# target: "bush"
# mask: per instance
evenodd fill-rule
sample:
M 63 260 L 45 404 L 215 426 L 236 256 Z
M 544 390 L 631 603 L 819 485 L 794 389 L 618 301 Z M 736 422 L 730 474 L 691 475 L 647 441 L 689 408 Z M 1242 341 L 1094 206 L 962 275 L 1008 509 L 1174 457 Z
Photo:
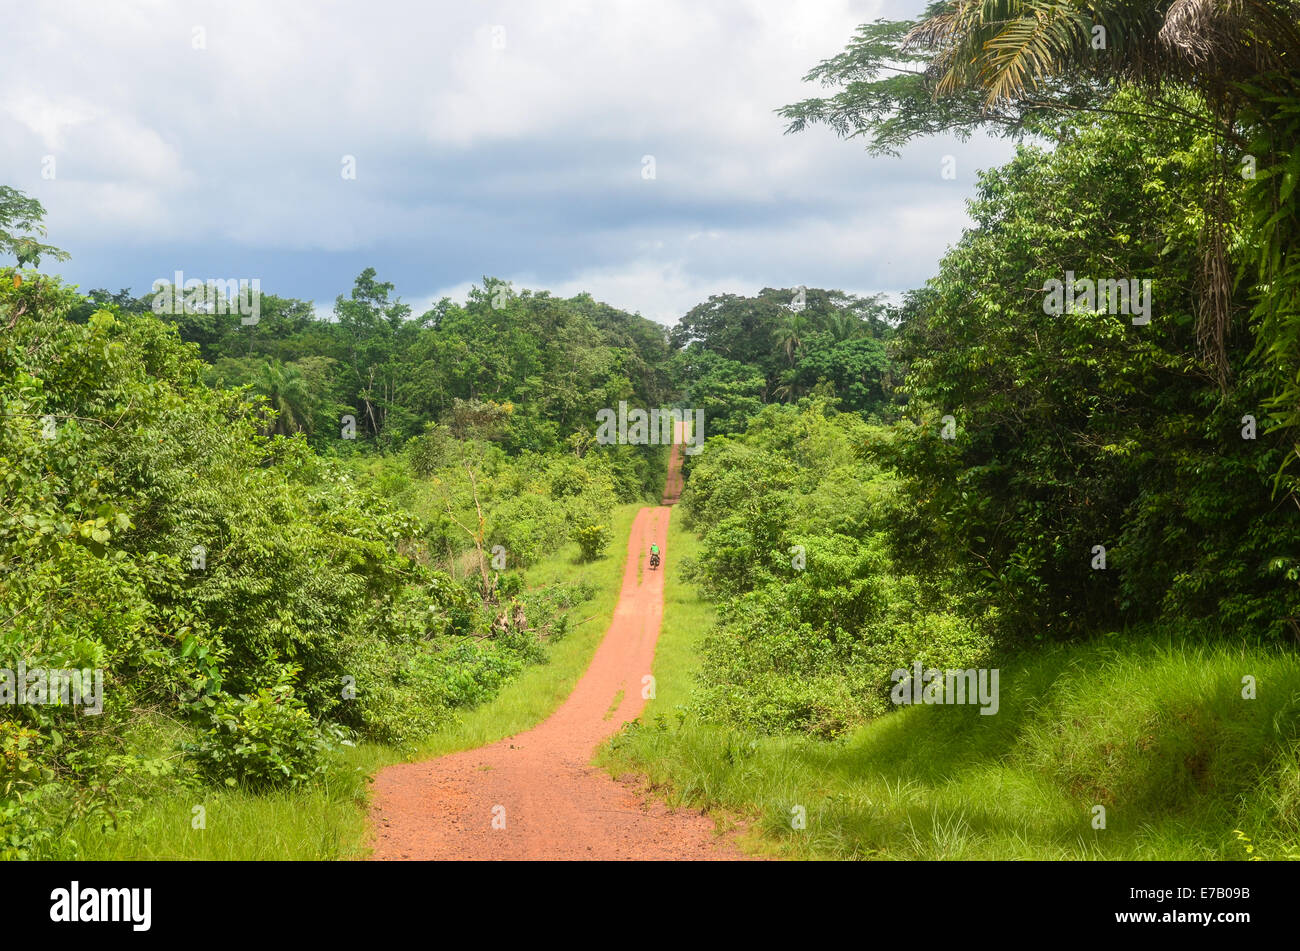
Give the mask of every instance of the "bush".
M 604 525 L 593 524 L 573 528 L 571 538 L 578 543 L 581 549 L 582 560 L 586 562 L 592 561 L 604 555 L 610 546 L 611 534 L 609 527 Z
M 275 685 L 251 695 L 231 696 L 225 693 L 218 697 L 211 711 L 211 727 L 200 742 L 186 747 L 209 778 L 221 780 L 228 785 L 246 785 L 256 787 L 297 786 L 308 782 L 323 771 L 322 754 L 332 748 L 332 741 L 314 723 L 305 705 L 294 694 L 293 680 L 299 671 L 291 666 L 282 671 Z

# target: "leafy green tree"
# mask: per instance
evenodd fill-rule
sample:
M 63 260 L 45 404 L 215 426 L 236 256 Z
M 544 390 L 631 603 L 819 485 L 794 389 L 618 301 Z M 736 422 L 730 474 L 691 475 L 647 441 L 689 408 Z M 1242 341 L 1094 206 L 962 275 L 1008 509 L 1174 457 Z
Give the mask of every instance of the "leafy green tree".
M 763 407 L 766 384 L 762 371 L 757 367 L 724 357 L 711 350 L 692 346 L 673 358 L 673 373 L 681 380 L 685 390 L 683 401 L 686 406 L 703 411 L 709 433 L 731 433 L 743 430 L 747 419 Z
M 788 364 L 793 365 L 796 361 L 796 357 L 803 348 L 804 340 L 810 328 L 810 320 L 801 313 L 793 313 L 785 318 L 777 332 L 778 342 L 784 352 Z
M 356 278 L 350 297 L 337 297 L 334 310 L 351 376 L 352 393 L 360 410 L 358 419 L 373 437 L 379 438 L 384 432 L 389 412 L 395 404 L 400 370 L 397 355 L 414 335 L 415 327 L 408 320 L 411 312 L 409 306 L 390 298 L 395 285 L 377 281 L 375 268 L 367 268 Z
M 931 69 L 938 78 L 936 91 L 941 94 L 960 89 L 980 89 L 989 103 L 1023 97 L 1045 80 L 1065 74 L 1102 82 L 1125 80 L 1160 85 L 1174 81 L 1209 89 L 1211 96 L 1241 93 L 1232 86 L 1273 70 L 1285 70 L 1300 51 L 1300 4 L 1286 0 L 1225 0 L 1211 3 L 1194 0 L 973 0 L 955 0 L 932 7 L 930 16 L 908 34 L 910 39 L 935 51 Z
M 48 256 L 60 261 L 68 259 L 68 254 L 53 246 L 41 243 L 38 239 L 47 235 L 43 223 L 45 210 L 40 202 L 9 186 L 0 186 L 0 254 L 12 255 L 16 258 L 19 269 L 28 265 L 38 267 L 42 256 Z
M 891 360 L 885 343 L 872 337 L 858 336 L 836 341 L 829 333 L 820 335 L 810 342 L 798 363 L 784 376 L 781 392 L 788 399 L 795 399 L 810 392 L 819 384 L 829 384 L 840 401 L 841 408 L 866 414 L 885 413 L 890 399 L 889 386 Z
M 912 480 L 931 520 L 951 526 L 952 540 L 989 604 L 1002 605 L 1010 628 L 1027 637 L 1080 635 L 1120 621 L 1166 616 L 1217 618 L 1228 631 L 1280 637 L 1300 611 L 1295 584 L 1285 576 L 1300 543 L 1300 521 L 1272 500 L 1269 476 L 1287 449 L 1277 438 L 1242 439 L 1243 417 L 1259 409 L 1267 393 L 1266 377 L 1248 361 L 1252 342 L 1244 333 L 1227 339 L 1233 382 L 1225 392 L 1197 343 L 1199 275 L 1197 243 L 1205 218 L 1187 214 L 1216 172 L 1213 134 L 1157 132 L 1135 115 L 1141 94 L 1123 93 L 1109 119 L 1072 123 L 1069 138 L 1050 153 L 1025 147 L 1008 167 L 983 176 L 971 211 L 976 225 L 941 263 L 940 274 L 909 300 L 899 338 L 916 435 L 898 444 L 897 463 Z M 1053 314 L 1045 304 L 1046 281 L 1065 278 L 1067 270 L 1081 277 L 1151 280 L 1151 321 L 1143 327 L 1104 301 Z M 950 438 L 944 438 L 943 415 L 952 416 Z
M 923 21 L 882 21 L 861 27 L 846 51 L 818 65 L 806 78 L 840 89 L 835 95 L 789 105 L 780 110 L 793 132 L 823 122 L 845 136 L 864 137 L 873 152 L 892 153 L 914 138 L 946 130 L 965 137 L 978 128 L 1014 135 L 1034 133 L 1055 139 L 1061 116 L 1114 111 L 1111 94 L 1119 84 L 1135 83 L 1151 94 L 1119 104 L 1143 120 L 1178 135 L 1180 129 L 1211 134 L 1217 159 L 1197 202 L 1203 230 L 1194 238 L 1200 251 L 1196 339 L 1223 390 L 1229 387 L 1233 314 L 1246 309 L 1235 296 L 1231 247 L 1242 249 L 1233 223 L 1238 173 L 1254 183 L 1247 193 L 1256 288 L 1249 301 L 1256 356 L 1271 372 L 1274 391 L 1267 404 L 1276 428 L 1300 427 L 1300 323 L 1293 319 L 1300 305 L 1300 222 L 1295 193 L 1300 164 L 1292 145 L 1300 135 L 1300 82 L 1293 64 L 1300 53 L 1300 4 L 1292 0 L 993 0 L 952 0 L 931 4 Z M 1300 462 L 1300 443 L 1294 442 L 1283 466 Z M 1286 481 L 1294 496 L 1300 484 L 1293 473 Z
M 891 672 L 921 656 L 934 665 L 973 665 L 990 649 L 989 620 L 955 594 L 950 562 L 931 564 L 924 574 L 908 574 L 892 554 L 891 531 L 919 520 L 908 485 L 876 463 L 864 460 L 861 447 L 886 435 L 854 414 L 836 413 L 825 399 L 807 399 L 794 406 L 766 406 L 739 435 L 713 439 L 696 463 L 681 500 L 691 527 L 702 535 L 699 560 L 689 569 L 705 591 L 719 602 L 718 623 L 703 639 L 701 672 L 692 707 L 706 718 L 763 733 L 802 732 L 833 738 L 887 709 Z
M 860 354 L 867 351 L 888 357 L 883 348 L 852 346 L 827 354 L 837 345 L 859 337 L 883 341 L 893 333 L 879 295 L 863 298 L 833 290 L 803 288 L 783 290 L 766 288 L 753 298 L 730 295 L 716 296 L 692 309 L 671 331 L 670 338 L 678 353 L 672 364 L 675 377 L 686 390 L 687 405 L 704 409 L 713 432 L 734 432 L 743 428 L 745 418 L 765 402 L 798 400 L 820 382 L 854 388 L 851 404 L 854 409 L 866 406 L 858 379 L 865 370 Z
M 275 361 L 268 361 L 263 364 L 257 380 L 257 388 L 267 399 L 269 408 L 275 413 L 275 419 L 268 429 L 272 434 L 285 435 L 301 432 L 310 433 L 313 426 L 314 407 L 312 395 L 300 371 L 292 365 L 285 365 Z

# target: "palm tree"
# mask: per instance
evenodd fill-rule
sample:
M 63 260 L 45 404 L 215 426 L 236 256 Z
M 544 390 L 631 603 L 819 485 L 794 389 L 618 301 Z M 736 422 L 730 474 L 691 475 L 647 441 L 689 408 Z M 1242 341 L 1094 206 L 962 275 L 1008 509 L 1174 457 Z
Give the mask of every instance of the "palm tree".
M 989 111 L 1009 102 L 1032 100 L 1041 88 L 1055 81 L 1095 83 L 1126 81 L 1153 88 L 1176 82 L 1200 91 L 1214 119 L 1220 140 L 1243 148 L 1247 140 L 1238 132 L 1241 120 L 1265 131 L 1271 154 L 1254 156 L 1264 165 L 1291 151 L 1300 125 L 1294 105 L 1300 97 L 1300 0 L 955 0 L 908 32 L 906 44 L 934 52 L 928 72 L 938 96 L 979 89 Z M 1227 386 L 1227 336 L 1232 314 L 1232 268 L 1227 261 L 1227 179 L 1234 163 L 1227 148 L 1220 148 L 1218 178 L 1205 198 L 1206 228 L 1202 244 L 1200 309 L 1196 329 L 1201 348 L 1218 373 L 1221 386 Z M 1300 239 L 1295 213 L 1279 214 L 1294 197 L 1280 177 L 1254 190 L 1255 218 L 1266 247 L 1260 258 L 1260 283 L 1300 291 L 1300 272 L 1280 279 L 1287 253 Z M 1277 398 L 1300 426 L 1300 382 L 1296 382 L 1296 360 L 1278 355 L 1300 349 L 1300 329 L 1286 315 L 1295 308 L 1276 292 L 1257 309 L 1259 351 L 1274 364 L 1283 394 Z
M 794 378 L 794 370 L 786 371 L 782 377 L 782 381 L 773 389 L 773 397 L 785 403 L 793 403 L 803 394 L 804 389 Z
M 270 409 L 278 415 L 268 429 L 269 434 L 286 435 L 298 432 L 310 433 L 312 429 L 312 411 L 314 407 L 314 399 L 301 372 L 295 367 L 272 360 L 263 365 L 257 378 L 257 388 L 267 398 Z
M 785 352 L 788 363 L 792 366 L 795 361 L 795 356 L 802 348 L 804 339 L 810 327 L 810 321 L 800 313 L 794 313 L 787 316 L 777 331 L 779 344 Z
M 1049 77 L 1066 76 L 1104 80 L 1122 79 L 1157 86 L 1176 80 L 1204 90 L 1211 103 L 1243 94 L 1233 84 L 1273 71 L 1293 68 L 1300 53 L 1300 4 L 1292 0 L 953 0 L 946 9 L 919 24 L 908 34 L 908 43 L 929 48 L 936 54 L 931 67 L 940 95 L 965 88 L 983 88 L 988 104 L 1024 96 Z
M 831 312 L 825 319 L 825 329 L 831 336 L 834 343 L 839 343 L 865 335 L 869 327 L 859 314 L 849 310 L 842 309 Z

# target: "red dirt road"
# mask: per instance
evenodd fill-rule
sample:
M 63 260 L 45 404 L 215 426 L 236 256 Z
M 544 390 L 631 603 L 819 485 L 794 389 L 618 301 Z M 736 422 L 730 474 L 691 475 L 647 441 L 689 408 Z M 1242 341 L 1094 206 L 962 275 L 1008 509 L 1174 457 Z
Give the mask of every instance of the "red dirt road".
M 668 559 L 666 539 L 670 507 L 642 508 L 633 524 L 620 597 L 610 627 L 573 692 L 551 717 L 531 730 L 478 749 L 380 770 L 374 781 L 371 813 L 373 859 L 733 859 L 745 856 L 714 833 L 714 822 L 698 813 L 668 810 L 663 804 L 648 800 L 589 764 L 596 747 L 644 709 L 643 678 L 649 677 L 663 610 L 663 571 L 648 571 L 648 548 L 654 540 Z M 675 500 L 680 487 L 680 446 L 673 447 L 664 501 Z

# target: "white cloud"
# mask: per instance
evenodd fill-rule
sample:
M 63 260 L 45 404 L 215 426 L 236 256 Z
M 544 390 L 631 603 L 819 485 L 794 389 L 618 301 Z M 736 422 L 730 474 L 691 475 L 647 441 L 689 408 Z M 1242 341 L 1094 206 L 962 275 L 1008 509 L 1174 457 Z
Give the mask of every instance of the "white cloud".
M 734 0 L 706 5 L 686 0 L 501 0 L 492 4 L 264 0 L 144 1 L 107 5 L 91 0 L 37 0 L 0 67 L 0 181 L 22 188 L 46 203 L 51 241 L 75 250 L 67 274 L 115 287 L 174 269 L 259 274 L 267 291 L 329 301 L 367 264 L 409 297 L 434 300 L 440 285 L 461 288 L 489 272 L 564 294 L 586 289 L 622 308 L 670 321 L 712 293 L 803 283 L 860 291 L 917 284 L 960 230 L 974 165 L 1002 157 L 1006 149 L 981 143 L 920 148 L 904 161 L 876 160 L 822 129 L 786 137 L 776 107 L 817 93 L 800 79 L 817 61 L 840 51 L 858 24 L 880 17 L 920 14 L 924 0 Z M 958 153 L 959 182 L 938 181 L 939 155 Z M 40 178 L 40 158 L 52 152 L 59 162 L 56 181 Z M 656 157 L 657 178 L 647 183 L 640 175 L 642 154 Z M 341 156 L 356 156 L 357 180 L 340 177 Z
M 739 277 L 707 278 L 691 275 L 677 262 L 638 260 L 614 267 L 582 270 L 565 280 L 549 282 L 538 280 L 535 275 L 521 274 L 503 277 L 517 290 L 548 291 L 556 297 L 570 297 L 586 292 L 597 300 L 629 312 L 638 312 L 643 316 L 669 325 L 692 307 L 712 295 L 728 293 L 750 294 L 761 288 Z M 458 303 L 465 303 L 473 282 L 462 282 L 411 302 L 415 314 L 422 313 L 444 296 Z
M 0 112 L 14 120 L 37 136 L 43 148 L 53 151 L 62 147 L 65 140 L 64 132 L 69 127 L 86 122 L 94 116 L 96 109 L 83 101 L 72 99 L 57 102 L 31 92 L 14 92 L 0 102 Z

